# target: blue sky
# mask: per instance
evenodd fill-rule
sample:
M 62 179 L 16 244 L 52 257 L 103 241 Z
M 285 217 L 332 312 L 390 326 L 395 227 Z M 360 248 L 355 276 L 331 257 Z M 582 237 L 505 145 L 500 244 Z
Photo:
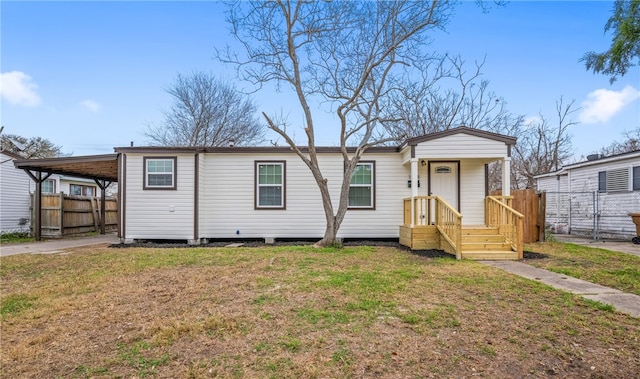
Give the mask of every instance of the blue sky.
M 214 48 L 233 43 L 224 20 L 224 5 L 218 2 L 131 2 L 37 2 L 0 1 L 1 30 L 0 69 L 2 75 L 0 119 L 5 133 L 44 137 L 63 147 L 64 152 L 80 155 L 112 153 L 115 146 L 143 145 L 147 143 L 143 133 L 147 125 L 161 123 L 163 111 L 171 105 L 171 97 L 164 91 L 175 79 L 178 73 L 187 74 L 196 70 L 208 71 L 225 80 L 234 81 L 234 70 L 214 60 Z M 469 62 L 486 58 L 482 77 L 490 81 L 490 90 L 505 99 L 511 112 L 531 118 L 541 114 L 555 122 L 555 102 L 562 96 L 581 108 L 572 119 L 581 123 L 570 128 L 576 159 L 620 139 L 622 131 L 640 127 L 640 68 L 634 67 L 627 75 L 611 85 L 607 77 L 586 71 L 579 59 L 588 51 L 603 51 L 609 47 L 611 36 L 604 33 L 604 25 L 611 14 L 612 2 L 597 1 L 543 2 L 513 1 L 484 15 L 472 2 L 462 2 L 444 33 L 436 33 L 433 48 L 438 51 L 460 54 Z M 254 95 L 259 111 L 293 113 L 292 122 L 296 122 L 295 109 L 286 108 L 291 99 L 287 94 L 265 90 Z M 336 133 L 327 128 L 319 131 L 318 144 L 332 145 L 338 142 Z

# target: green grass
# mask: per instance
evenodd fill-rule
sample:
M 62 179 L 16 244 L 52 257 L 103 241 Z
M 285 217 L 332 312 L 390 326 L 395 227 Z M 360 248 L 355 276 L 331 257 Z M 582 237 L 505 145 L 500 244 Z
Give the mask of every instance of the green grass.
M 9 233 L 0 233 L 0 244 L 5 244 L 24 243 L 33 242 L 36 240 L 32 237 L 30 237 L 28 232 L 13 232 Z
M 150 354 L 151 346 L 148 342 L 143 341 L 139 341 L 130 345 L 118 344 L 117 348 L 119 352 L 119 358 L 137 371 L 138 377 L 142 378 L 150 375 L 161 366 L 167 364 L 169 360 L 169 356 L 165 353 L 160 356 L 154 356 Z
M 0 300 L 0 315 L 5 316 L 13 315 L 14 316 L 34 306 L 34 302 L 36 299 L 36 297 L 27 295 L 19 294 L 10 295 Z
M 551 242 L 529 244 L 524 248 L 527 250 L 546 254 L 549 258 L 531 260 L 527 261 L 528 264 L 562 274 L 613 288 L 626 292 L 640 295 L 640 257 L 619 252 L 567 243 Z
M 472 367 L 485 377 L 523 377 L 554 368 L 559 376 L 591 376 L 590 365 L 596 366 L 601 377 L 640 368 L 632 355 L 640 349 L 640 321 L 614 311 L 611 307 L 496 270 L 476 262 L 426 258 L 388 247 L 316 248 L 291 246 L 259 248 L 112 249 L 80 248 L 72 254 L 4 256 L 0 268 L 0 298 L 3 340 L 9 341 L 2 353 L 2 377 L 146 377 L 229 378 L 252 377 L 276 378 L 473 376 Z M 578 360 L 591 363 L 571 366 Z M 496 364 L 496 360 L 517 365 Z M 39 364 L 46 355 L 47 365 Z
M 298 338 L 288 337 L 286 337 L 286 338 L 280 341 L 279 344 L 282 348 L 292 353 L 298 352 L 301 349 L 302 343 Z

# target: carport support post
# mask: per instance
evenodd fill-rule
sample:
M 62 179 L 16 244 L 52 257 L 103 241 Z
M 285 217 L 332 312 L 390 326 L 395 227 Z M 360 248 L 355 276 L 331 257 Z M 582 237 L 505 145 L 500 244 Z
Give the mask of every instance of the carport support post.
M 41 187 L 41 183 L 49 177 L 52 174 L 50 173 L 43 177 L 41 171 L 37 171 L 36 175 L 27 169 L 23 169 L 31 178 L 35 183 L 34 207 L 35 209 L 34 236 L 36 241 L 41 241 L 41 228 L 42 224 L 41 217 L 42 213 L 41 198 L 42 192 Z
M 42 214 L 41 197 L 42 192 L 41 185 L 42 179 L 41 181 L 42 176 L 42 172 L 37 172 L 37 180 L 35 180 L 35 195 L 34 199 L 35 215 L 35 241 L 41 241 L 41 228 L 42 222 L 41 218 Z
M 101 220 L 100 233 L 102 235 L 106 234 L 106 193 L 105 189 L 112 183 L 105 180 L 94 179 L 96 183 L 101 190 L 101 199 L 100 216 Z

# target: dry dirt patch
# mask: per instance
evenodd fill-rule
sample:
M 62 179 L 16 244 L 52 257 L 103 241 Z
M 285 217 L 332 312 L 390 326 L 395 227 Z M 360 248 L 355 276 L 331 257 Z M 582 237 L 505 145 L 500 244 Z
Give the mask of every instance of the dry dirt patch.
M 26 306 L 2 314 L 2 377 L 149 377 L 166 378 L 189 377 L 484 377 L 602 377 L 635 378 L 640 370 L 640 320 L 599 309 L 589 302 L 472 262 L 416 256 L 392 247 L 349 247 L 340 250 L 289 246 L 268 248 L 110 249 L 79 249 L 70 255 L 2 257 L 1 299 L 4 305 L 24 298 Z

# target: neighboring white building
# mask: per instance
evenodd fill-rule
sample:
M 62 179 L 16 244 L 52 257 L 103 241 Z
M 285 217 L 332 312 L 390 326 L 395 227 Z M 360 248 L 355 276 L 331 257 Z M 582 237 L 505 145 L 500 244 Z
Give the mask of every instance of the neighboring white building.
M 101 190 L 93 180 L 52 174 L 51 176 L 42 183 L 42 194 L 50 194 L 63 193 L 67 195 L 99 197 L 101 196 Z M 30 189 L 31 193 L 35 192 L 35 183 L 31 180 Z
M 629 239 L 636 236 L 636 227 L 627 213 L 640 212 L 640 150 L 607 157 L 593 155 L 586 161 L 568 165 L 558 171 L 535 176 L 537 190 L 547 192 L 546 211 L 546 224 L 555 232 L 592 236 L 596 238 L 618 238 Z
M 18 155 L 5 150 L 0 153 L 0 232 L 4 232 L 29 231 L 29 226 L 30 214 L 29 210 L 30 204 L 30 194 L 29 196 L 31 178 L 22 170 L 14 168 L 14 160 L 23 158 Z

